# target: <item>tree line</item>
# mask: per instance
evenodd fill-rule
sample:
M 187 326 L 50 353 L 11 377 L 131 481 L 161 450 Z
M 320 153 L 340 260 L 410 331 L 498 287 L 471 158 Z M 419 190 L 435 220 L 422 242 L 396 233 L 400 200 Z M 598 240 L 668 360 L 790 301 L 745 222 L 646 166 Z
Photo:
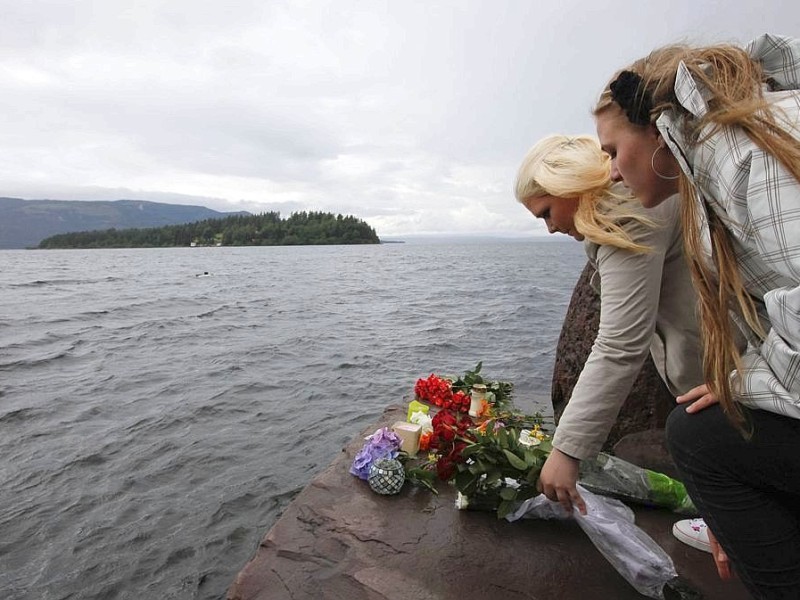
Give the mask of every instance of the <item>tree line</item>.
M 365 222 L 353 216 L 335 215 L 331 213 L 302 211 L 291 214 L 288 218 L 282 219 L 279 212 L 268 212 L 255 215 L 234 215 L 219 219 L 208 219 L 192 223 L 151 228 L 111 229 L 100 231 L 89 231 L 58 234 L 42 240 L 37 247 L 41 249 L 91 248 L 119 248 L 197 246 L 266 246 L 299 245 L 366 244 L 381 243 L 374 229 Z

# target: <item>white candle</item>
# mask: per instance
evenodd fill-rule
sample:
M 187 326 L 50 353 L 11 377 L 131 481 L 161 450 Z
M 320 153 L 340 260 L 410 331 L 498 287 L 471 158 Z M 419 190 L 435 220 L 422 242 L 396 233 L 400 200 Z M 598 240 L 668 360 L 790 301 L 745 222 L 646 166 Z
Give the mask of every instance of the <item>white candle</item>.
M 481 411 L 483 402 L 485 399 L 487 390 L 486 385 L 477 383 L 472 386 L 470 407 L 468 414 L 473 417 L 478 417 Z
M 401 438 L 401 450 L 405 452 L 410 456 L 415 456 L 419 450 L 419 446 L 421 433 L 421 425 L 399 421 L 392 426 L 392 430 Z

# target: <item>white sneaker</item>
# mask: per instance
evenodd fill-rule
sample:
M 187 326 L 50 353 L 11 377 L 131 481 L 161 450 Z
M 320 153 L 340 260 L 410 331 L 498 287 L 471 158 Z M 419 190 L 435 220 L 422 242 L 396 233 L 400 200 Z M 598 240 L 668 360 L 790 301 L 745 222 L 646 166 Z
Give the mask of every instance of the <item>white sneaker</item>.
M 676 522 L 673 527 L 673 535 L 682 542 L 699 550 L 711 553 L 711 548 L 708 533 L 708 527 L 702 518 L 696 518 L 692 519 L 687 519 Z

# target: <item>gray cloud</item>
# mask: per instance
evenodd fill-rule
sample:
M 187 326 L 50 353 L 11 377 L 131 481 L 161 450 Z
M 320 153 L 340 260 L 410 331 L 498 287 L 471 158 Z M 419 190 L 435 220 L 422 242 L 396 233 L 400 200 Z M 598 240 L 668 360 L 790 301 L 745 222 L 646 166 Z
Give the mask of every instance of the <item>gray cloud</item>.
M 800 6 L 747 0 L 735 7 L 717 0 L 677 0 L 667 5 L 616 0 L 601 4 L 566 0 L 557 4 L 472 0 L 437 3 L 345 0 L 304 2 L 150 0 L 120 1 L 0 0 L 0 106 L 5 122 L 0 131 L 0 194 L 31 198 L 110 199 L 123 197 L 206 205 L 221 210 L 326 210 L 354 214 L 372 223 L 381 235 L 427 232 L 545 233 L 512 198 L 511 187 L 518 163 L 529 146 L 548 132 L 592 133 L 590 106 L 612 72 L 658 45 L 675 41 L 743 43 L 765 31 L 792 34 L 800 24 Z

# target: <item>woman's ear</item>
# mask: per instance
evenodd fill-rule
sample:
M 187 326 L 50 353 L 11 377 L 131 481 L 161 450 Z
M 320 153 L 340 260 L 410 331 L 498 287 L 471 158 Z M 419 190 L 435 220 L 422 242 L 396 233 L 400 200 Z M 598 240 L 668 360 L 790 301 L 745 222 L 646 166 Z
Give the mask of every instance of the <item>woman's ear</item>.
M 657 127 L 653 123 L 649 126 L 653 135 L 654 135 L 656 142 L 659 148 L 665 148 L 666 144 L 660 132 Z

